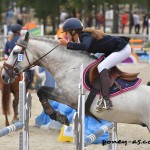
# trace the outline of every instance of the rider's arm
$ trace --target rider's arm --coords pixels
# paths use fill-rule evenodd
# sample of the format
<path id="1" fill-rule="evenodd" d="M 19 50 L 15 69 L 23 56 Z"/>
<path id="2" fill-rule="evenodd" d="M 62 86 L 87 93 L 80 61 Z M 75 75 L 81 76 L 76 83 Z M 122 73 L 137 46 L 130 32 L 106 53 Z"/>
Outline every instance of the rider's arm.
<path id="1" fill-rule="evenodd" d="M 67 48 L 67 49 L 76 50 L 80 50 L 87 51 L 90 46 L 91 42 L 92 42 L 92 38 L 91 34 L 86 33 L 82 35 L 81 38 L 81 43 L 69 42 L 68 41 Z"/>

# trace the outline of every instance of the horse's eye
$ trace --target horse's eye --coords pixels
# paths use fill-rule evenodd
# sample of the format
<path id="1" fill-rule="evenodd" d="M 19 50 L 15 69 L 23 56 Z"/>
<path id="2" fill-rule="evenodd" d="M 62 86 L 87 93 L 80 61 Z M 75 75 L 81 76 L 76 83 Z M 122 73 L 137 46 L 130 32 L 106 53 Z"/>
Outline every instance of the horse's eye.
<path id="1" fill-rule="evenodd" d="M 13 51 L 13 55 L 18 55 L 18 51 Z"/>

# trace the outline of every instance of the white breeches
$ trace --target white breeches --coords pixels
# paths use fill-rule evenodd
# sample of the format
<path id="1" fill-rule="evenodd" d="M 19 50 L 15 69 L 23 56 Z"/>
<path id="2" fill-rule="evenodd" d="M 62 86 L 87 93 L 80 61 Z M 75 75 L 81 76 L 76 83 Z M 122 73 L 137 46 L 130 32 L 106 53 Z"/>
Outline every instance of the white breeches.
<path id="1" fill-rule="evenodd" d="M 105 58 L 98 66 L 98 70 L 99 74 L 103 69 L 109 69 L 113 67 L 114 66 L 115 66 L 123 61 L 129 57 L 131 53 L 131 48 L 129 44 L 128 44 L 120 51 L 111 53 L 108 57 Z"/>

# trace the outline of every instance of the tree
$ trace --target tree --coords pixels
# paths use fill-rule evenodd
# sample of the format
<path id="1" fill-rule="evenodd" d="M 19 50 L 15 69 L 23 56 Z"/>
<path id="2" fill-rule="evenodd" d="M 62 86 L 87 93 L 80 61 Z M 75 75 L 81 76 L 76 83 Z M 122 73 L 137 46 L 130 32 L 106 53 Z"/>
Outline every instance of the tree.
<path id="1" fill-rule="evenodd" d="M 45 28 L 47 24 L 46 21 L 47 23 L 47 17 L 50 16 L 52 21 L 53 31 L 53 35 L 56 31 L 55 30 L 58 14 L 59 16 L 59 5 L 61 4 L 61 0 L 54 1 L 52 0 L 44 0 L 42 1 L 32 0 L 31 4 L 30 4 L 33 9 L 34 7 L 35 15 L 38 19 L 39 17 L 40 22 L 42 22 L 44 26 L 44 33 L 46 30 Z M 27 0 L 29 1 L 31 0 Z"/>

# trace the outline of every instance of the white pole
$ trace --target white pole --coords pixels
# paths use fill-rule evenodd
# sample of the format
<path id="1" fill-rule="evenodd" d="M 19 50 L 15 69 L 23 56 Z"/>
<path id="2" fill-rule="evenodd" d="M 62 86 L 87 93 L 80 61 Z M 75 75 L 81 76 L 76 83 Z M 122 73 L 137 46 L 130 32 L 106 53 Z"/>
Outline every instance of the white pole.
<path id="1" fill-rule="evenodd" d="M 149 18 L 148 23 L 149 32 L 148 35 L 148 39 L 150 42 L 150 20 Z"/>
<path id="2" fill-rule="evenodd" d="M 44 36 L 44 25 L 42 25 L 44 24 L 40 25 L 40 30 L 41 36 Z"/>
<path id="3" fill-rule="evenodd" d="M 150 18 L 148 21 L 148 41 L 150 41 Z M 150 64 L 150 47 L 149 50 L 149 59 L 148 63 Z"/>
<path id="4" fill-rule="evenodd" d="M 4 36 L 5 38 L 4 42 L 6 43 L 7 39 L 6 36 L 7 38 L 7 25 L 5 23 L 4 28 Z"/>
<path id="5" fill-rule="evenodd" d="M 5 23 L 4 28 L 4 36 L 7 36 L 7 25 Z"/>

